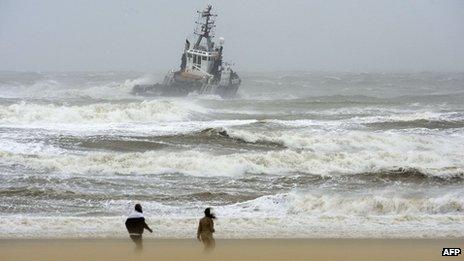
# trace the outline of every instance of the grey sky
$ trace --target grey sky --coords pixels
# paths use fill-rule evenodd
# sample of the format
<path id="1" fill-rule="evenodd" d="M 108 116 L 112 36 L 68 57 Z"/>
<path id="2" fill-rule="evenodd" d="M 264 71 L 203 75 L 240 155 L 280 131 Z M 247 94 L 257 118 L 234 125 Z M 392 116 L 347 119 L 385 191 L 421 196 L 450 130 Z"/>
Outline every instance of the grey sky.
<path id="1" fill-rule="evenodd" d="M 185 37 L 192 35 L 196 9 L 201 9 L 208 3 L 213 4 L 213 10 L 219 14 L 216 33 L 226 39 L 225 46 L 226 60 L 233 62 L 238 70 L 270 71 L 275 70 L 358 71 L 464 71 L 464 0 L 422 0 L 332 1 L 262 0 L 198 1 L 110 0 L 106 1 L 86 0 L 69 1 L 61 0 L 26 1 L 18 0 L 0 0 L 0 70 L 66 71 L 71 70 L 116 70 L 165 71 L 178 66 Z"/>

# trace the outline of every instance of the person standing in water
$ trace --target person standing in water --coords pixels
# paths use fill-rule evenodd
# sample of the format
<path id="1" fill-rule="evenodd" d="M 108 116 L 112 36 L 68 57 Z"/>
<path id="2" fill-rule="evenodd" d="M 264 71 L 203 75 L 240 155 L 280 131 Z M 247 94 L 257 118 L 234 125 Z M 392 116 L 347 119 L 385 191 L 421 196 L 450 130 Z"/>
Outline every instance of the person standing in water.
<path id="1" fill-rule="evenodd" d="M 215 232 L 214 227 L 214 223 L 215 215 L 211 213 L 211 208 L 206 208 L 204 211 L 205 216 L 201 219 L 200 219 L 197 232 L 197 239 L 202 242 L 203 242 L 204 246 L 204 251 L 210 251 L 214 249 L 215 247 L 215 240 L 213 237 L 213 233 Z"/>
<path id="2" fill-rule="evenodd" d="M 140 204 L 136 204 L 134 208 L 134 211 L 130 214 L 125 223 L 125 225 L 129 233 L 130 237 L 136 245 L 136 251 L 141 251 L 143 248 L 142 235 L 144 231 L 144 229 L 147 229 L 151 233 L 154 231 L 146 224 L 145 219 L 143 213 L 142 207 Z"/>

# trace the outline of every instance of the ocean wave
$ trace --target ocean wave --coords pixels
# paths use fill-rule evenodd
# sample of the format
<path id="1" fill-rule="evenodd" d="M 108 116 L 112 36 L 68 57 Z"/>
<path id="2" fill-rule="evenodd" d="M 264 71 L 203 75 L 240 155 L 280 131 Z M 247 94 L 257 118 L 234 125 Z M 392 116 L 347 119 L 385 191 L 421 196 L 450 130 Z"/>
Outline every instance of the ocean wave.
<path id="1" fill-rule="evenodd" d="M 346 107 L 342 108 L 321 110 L 312 110 L 308 111 L 306 107 L 304 111 L 292 110 L 278 110 L 274 111 L 267 109 L 259 110 L 255 109 L 251 110 L 237 109 L 215 109 L 210 111 L 215 113 L 231 115 L 240 115 L 246 118 L 253 116 L 260 119 L 264 116 L 267 117 L 260 121 L 278 124 L 289 127 L 330 127 L 336 126 L 345 127 L 349 126 L 360 128 L 364 126 L 369 126 L 388 129 L 397 128 L 429 128 L 433 129 L 462 128 L 464 120 L 464 112 L 447 111 L 419 110 L 399 109 L 380 107 L 360 107 L 353 108 Z M 282 118 L 285 116 L 290 116 L 297 119 L 288 120 Z M 269 105 L 273 110 L 275 106 Z"/>
<path id="2" fill-rule="evenodd" d="M 350 238 L 371 237 L 394 238 L 454 238 L 464 236 L 464 200 L 461 192 L 450 192 L 434 197 L 415 197 L 402 196 L 395 192 L 376 195 L 371 194 L 358 196 L 354 194 L 322 194 L 293 192 L 267 196 L 239 203 L 212 207 L 218 218 L 215 225 L 217 238 L 236 238 L 315 237 Z M 132 203 L 125 199 L 108 202 L 119 210 L 119 214 L 114 215 L 66 216 L 47 217 L 18 215 L 1 215 L 3 221 L 0 225 L 0 238 L 39 238 L 128 237 L 123 225 L 126 210 Z M 179 205 L 175 206 L 163 205 L 156 202 L 142 202 L 147 220 L 155 229 L 154 237 L 171 238 L 192 238 L 202 211 L 202 205 Z M 428 229 L 424 230 L 425 225 Z"/>
<path id="3" fill-rule="evenodd" d="M 0 84 L 0 97 L 5 98 L 38 99 L 74 99 L 78 98 L 83 99 L 103 99 L 118 100 L 130 98 L 137 98 L 130 94 L 134 85 L 139 84 L 153 83 L 157 79 L 152 75 L 144 75 L 137 77 L 132 73 L 117 73 L 107 72 L 105 73 L 71 73 L 69 74 L 63 73 L 39 74 L 10 79 L 7 78 L 5 82 Z"/>
<path id="4" fill-rule="evenodd" d="M 317 129 L 302 130 L 300 129 L 268 130 L 248 128 L 257 121 L 207 121 L 182 124 L 167 123 L 167 130 L 172 129 L 174 133 L 155 132 L 150 127 L 143 136 L 120 135 L 112 136 L 68 136 L 61 134 L 57 137 L 37 132 L 42 137 L 35 137 L 33 133 L 26 132 L 23 136 L 10 131 L 0 134 L 0 160 L 32 165 L 41 169 L 76 172 L 108 172 L 157 174 L 162 173 L 178 173 L 201 176 L 229 176 L 260 173 L 269 174 L 304 173 L 325 175 L 369 173 L 402 168 L 407 169 L 415 169 L 428 175 L 458 176 L 464 173 L 463 153 L 464 141 L 464 133 L 435 133 L 373 132 L 340 130 L 332 131 Z M 73 148 L 101 149 L 106 151 L 73 151 Z M 225 123 L 235 125 L 248 125 L 244 127 L 207 127 L 224 125 Z M 205 145 L 215 148 L 202 151 L 196 145 Z M 180 151 L 162 149 L 172 145 Z"/>
<path id="5" fill-rule="evenodd" d="M 298 220 L 271 218 L 221 218 L 216 221 L 215 226 L 216 232 L 214 237 L 228 239 L 237 238 L 241 239 L 246 238 L 436 238 L 462 238 L 464 235 L 463 216 L 451 216 L 446 215 L 439 217 L 429 217 L 425 220 L 420 222 L 415 219 L 409 221 L 404 216 L 405 222 L 394 218 L 347 219 L 329 218 Z M 0 216 L 5 221 L 0 224 L 0 238 L 4 239 L 78 238 L 128 238 L 127 232 L 123 226 L 126 216 L 106 217 L 60 217 Z M 151 236 L 157 238 L 194 238 L 196 226 L 198 225 L 198 218 L 158 218 L 146 215 L 147 223 L 154 228 L 154 232 Z"/>
<path id="6" fill-rule="evenodd" d="M 312 175 L 332 176 L 348 174 L 371 173 L 402 168 L 410 168 L 415 169 L 429 176 L 452 177 L 462 177 L 464 173 L 464 166 L 462 162 L 462 153 L 457 146 L 454 153 L 446 149 L 429 151 L 411 144 L 402 144 L 401 150 L 385 143 L 376 145 L 375 140 L 371 140 L 372 144 L 358 144 L 352 140 L 351 148 L 346 146 L 341 139 L 338 144 L 318 144 L 316 150 L 294 150 L 288 149 L 272 151 L 235 153 L 231 154 L 218 154 L 193 150 L 174 152 L 160 150 L 154 151 L 121 153 L 107 152 L 88 152 L 76 154 L 23 153 L 19 154 L 6 151 L 0 151 L 0 160 L 6 164 L 18 164 L 42 171 L 79 174 L 116 173 L 128 175 L 177 173 L 196 176 L 238 176 L 248 174 L 260 174 L 283 175 L 294 173 L 304 173 Z M 345 148 L 340 151 L 340 146 Z"/>
<path id="7" fill-rule="evenodd" d="M 373 128 L 382 130 L 393 129 L 407 129 L 414 128 L 437 129 L 455 129 L 464 128 L 464 120 L 437 120 L 415 119 L 417 120 L 393 121 L 379 122 L 367 123 L 366 125 Z"/>
<path id="8" fill-rule="evenodd" d="M 175 121 L 185 120 L 195 114 L 200 114 L 206 112 L 204 108 L 192 102 L 184 101 L 161 100 L 145 101 L 120 104 L 114 103 L 101 103 L 77 106 L 79 105 L 70 106 L 50 104 L 34 104 L 23 102 L 6 106 L 0 106 L 0 122 L 3 124 L 14 124 L 53 123 L 62 124 L 68 123 L 72 124 L 89 123 L 117 123 L 140 122 Z"/>
<path id="9" fill-rule="evenodd" d="M 445 122 L 449 122 L 464 121 L 464 112 L 446 112 L 424 111 L 418 111 L 420 112 L 399 113 L 377 116 L 359 117 L 355 117 L 352 119 L 362 123 L 368 124 L 370 123 L 389 122 L 403 122 L 426 121 Z"/>
<path id="10" fill-rule="evenodd" d="M 231 217 L 237 215 L 256 215 L 256 212 L 260 212 L 259 216 L 285 217 L 289 215 L 342 216 L 375 216 L 388 215 L 401 216 L 408 215 L 420 217 L 422 215 L 441 215 L 445 214 L 458 215 L 464 214 L 464 199 L 462 188 L 460 191 L 448 192 L 435 197 L 431 196 L 408 196 L 391 190 L 377 191 L 375 195 L 369 192 L 360 195 L 356 192 L 348 194 L 344 193 L 287 193 L 262 197 L 249 201 L 235 204 L 233 208 L 225 207 L 219 207 L 218 212 L 224 211 L 225 217 Z"/>
<path id="11" fill-rule="evenodd" d="M 464 112 L 452 106 L 442 105 L 422 105 L 418 106 L 408 105 L 399 105 L 383 104 L 354 106 L 349 104 L 332 105 L 322 106 L 312 101 L 303 100 L 298 102 L 294 101 L 290 102 L 274 101 L 255 103 L 240 102 L 240 106 L 236 106 L 232 107 L 228 104 L 225 108 L 221 107 L 210 110 L 216 114 L 234 115 L 247 118 L 251 117 L 280 120 L 296 119 L 298 121 L 304 120 L 313 121 L 323 121 L 330 122 L 366 124 L 381 122 L 399 122 L 422 121 L 451 122 L 464 121 Z"/>
<path id="12" fill-rule="evenodd" d="M 249 143 L 263 145 L 270 147 L 278 148 L 282 148 L 284 147 L 283 143 L 274 141 L 270 139 L 260 139 L 256 137 L 250 132 L 238 130 L 234 130 L 228 129 L 224 127 L 219 127 L 215 128 L 207 128 L 200 131 L 189 136 L 198 137 L 202 137 L 206 138 L 210 142 L 215 142 L 216 138 L 223 139 L 228 139 L 237 143 Z"/>
<path id="13" fill-rule="evenodd" d="M 294 149 L 307 149 L 316 152 L 324 153 L 329 152 L 356 152 L 365 150 L 376 152 L 390 152 L 394 154 L 403 151 L 409 151 L 411 152 L 425 150 L 430 151 L 432 154 L 439 151 L 442 155 L 463 155 L 460 147 L 464 146 L 464 137 L 462 134 L 450 135 L 447 133 L 433 132 L 423 135 L 425 133 L 391 132 L 371 132 L 352 130 L 345 130 L 338 125 L 334 130 L 326 129 L 299 129 L 264 131 L 253 131 L 241 129 L 229 128 L 224 128 L 225 134 L 230 137 L 252 143 L 255 142 L 270 143 Z M 313 126 L 318 123 L 303 121 L 271 121 L 269 122 L 295 126 L 299 126 L 313 124 Z M 449 148 L 443 148 L 442 144 L 449 144 Z"/>

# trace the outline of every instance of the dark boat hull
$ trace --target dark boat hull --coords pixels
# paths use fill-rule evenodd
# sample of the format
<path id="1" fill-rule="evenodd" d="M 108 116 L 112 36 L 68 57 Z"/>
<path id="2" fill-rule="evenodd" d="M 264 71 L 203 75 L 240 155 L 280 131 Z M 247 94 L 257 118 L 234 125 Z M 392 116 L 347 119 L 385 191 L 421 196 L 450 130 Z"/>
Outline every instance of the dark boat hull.
<path id="1" fill-rule="evenodd" d="M 202 84 L 198 82 L 176 82 L 169 85 L 161 84 L 156 84 L 134 85 L 132 92 L 135 95 L 146 96 L 150 97 L 161 96 L 173 97 L 186 96 L 192 93 L 196 93 L 202 95 L 218 95 L 224 98 L 233 98 L 237 96 L 237 92 L 240 85 L 240 83 L 225 85 L 212 85 Z"/>

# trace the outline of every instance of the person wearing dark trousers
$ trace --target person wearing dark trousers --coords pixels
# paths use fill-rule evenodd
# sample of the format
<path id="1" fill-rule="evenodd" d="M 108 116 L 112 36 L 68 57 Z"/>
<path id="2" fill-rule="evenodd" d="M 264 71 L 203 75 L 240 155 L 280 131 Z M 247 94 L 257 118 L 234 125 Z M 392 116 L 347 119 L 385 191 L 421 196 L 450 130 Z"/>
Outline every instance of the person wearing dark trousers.
<path id="1" fill-rule="evenodd" d="M 214 227 L 214 223 L 215 215 L 211 213 L 211 208 L 206 208 L 204 212 L 205 216 L 201 219 L 200 219 L 197 231 L 197 239 L 202 242 L 203 242 L 204 246 L 204 251 L 207 252 L 212 251 L 215 247 L 215 239 L 213 238 L 213 234 L 215 231 Z"/>
<path id="2" fill-rule="evenodd" d="M 151 233 L 154 231 L 146 224 L 145 219 L 143 213 L 142 207 L 140 204 L 136 204 L 134 208 L 134 211 L 130 214 L 125 223 L 125 225 L 128 231 L 130 237 L 136 245 L 135 251 L 141 251 L 143 248 L 142 235 L 144 231 L 144 229 L 147 229 Z"/>

